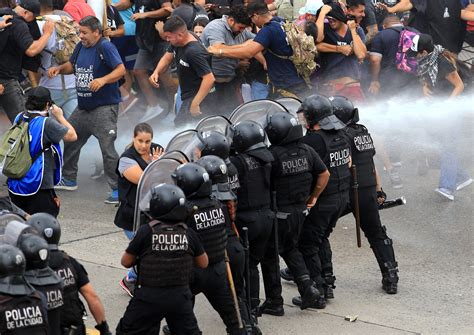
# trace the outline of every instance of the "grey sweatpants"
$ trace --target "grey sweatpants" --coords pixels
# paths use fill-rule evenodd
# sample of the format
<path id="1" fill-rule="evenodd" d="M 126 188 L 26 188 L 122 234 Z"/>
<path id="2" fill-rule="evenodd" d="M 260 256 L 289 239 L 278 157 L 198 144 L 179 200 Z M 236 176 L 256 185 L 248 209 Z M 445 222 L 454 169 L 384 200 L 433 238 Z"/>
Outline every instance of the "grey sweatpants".
<path id="1" fill-rule="evenodd" d="M 91 136 L 97 137 L 102 154 L 105 175 L 108 184 L 113 190 L 117 189 L 117 176 L 115 171 L 119 157 L 115 148 L 115 141 L 117 137 L 117 120 L 119 105 L 105 105 L 88 111 L 77 108 L 72 114 L 68 120 L 76 131 L 78 138 L 76 142 L 65 142 L 64 151 L 64 155 L 63 178 L 69 180 L 77 180 L 78 163 L 81 149 Z"/>

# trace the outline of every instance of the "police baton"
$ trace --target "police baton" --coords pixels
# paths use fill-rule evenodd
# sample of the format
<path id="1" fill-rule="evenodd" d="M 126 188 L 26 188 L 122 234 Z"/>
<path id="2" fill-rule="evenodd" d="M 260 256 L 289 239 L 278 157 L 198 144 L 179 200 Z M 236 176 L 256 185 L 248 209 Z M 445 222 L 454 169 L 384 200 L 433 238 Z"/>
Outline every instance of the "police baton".
<path id="1" fill-rule="evenodd" d="M 244 328 L 238 302 L 236 291 L 234 283 L 230 265 L 229 262 L 229 258 L 227 252 L 227 250 L 223 250 L 225 251 L 225 260 L 229 284 L 235 309 L 236 315 L 238 322 L 239 329 L 243 329 Z"/>
<path id="2" fill-rule="evenodd" d="M 242 242 L 244 250 L 245 258 L 245 281 L 246 295 L 247 305 L 248 311 L 251 311 L 251 299 L 250 278 L 249 253 L 249 246 L 248 231 L 248 227 L 243 227 L 242 230 Z"/>
<path id="3" fill-rule="evenodd" d="M 273 226 L 274 231 L 274 235 L 275 255 L 275 273 L 278 274 L 280 273 L 279 260 L 279 249 L 278 224 L 278 218 L 277 214 L 278 212 L 276 196 L 276 191 L 272 191 L 272 209 L 274 212 L 274 228 Z"/>
<path id="4" fill-rule="evenodd" d="M 353 202 L 353 212 L 355 217 L 356 225 L 356 229 L 357 245 L 360 249 L 361 245 L 360 222 L 359 200 L 358 193 L 358 185 L 357 174 L 356 165 L 352 165 L 350 169 L 352 178 L 352 182 Z"/>
<path id="5" fill-rule="evenodd" d="M 399 206 L 401 205 L 405 205 L 406 203 L 406 198 L 403 196 L 395 199 L 389 200 L 384 201 L 383 203 L 378 206 L 378 209 L 381 210 Z"/>

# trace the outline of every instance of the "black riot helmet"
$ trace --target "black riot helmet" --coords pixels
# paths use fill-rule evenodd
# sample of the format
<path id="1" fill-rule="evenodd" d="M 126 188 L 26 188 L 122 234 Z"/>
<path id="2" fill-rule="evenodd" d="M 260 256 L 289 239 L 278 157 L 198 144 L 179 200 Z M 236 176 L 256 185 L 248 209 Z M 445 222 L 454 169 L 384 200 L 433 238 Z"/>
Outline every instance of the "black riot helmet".
<path id="1" fill-rule="evenodd" d="M 34 292 L 34 288 L 25 280 L 24 275 L 26 264 L 26 259 L 22 251 L 18 248 L 9 244 L 0 244 L 0 292 L 11 295 L 28 295 Z"/>
<path id="2" fill-rule="evenodd" d="M 49 256 L 48 244 L 43 238 L 33 234 L 28 233 L 22 235 L 18 243 L 18 246 L 21 250 L 25 256 L 26 260 L 26 270 L 42 269 L 48 266 Z"/>
<path id="3" fill-rule="evenodd" d="M 231 144 L 228 138 L 224 135 L 217 131 L 211 130 L 202 132 L 201 136 L 204 147 L 201 151 L 201 157 L 210 155 L 214 155 L 219 157 L 224 160 L 229 157 L 230 149 Z"/>
<path id="4" fill-rule="evenodd" d="M 208 155 L 210 156 L 201 157 L 196 163 L 205 168 L 206 172 L 207 171 L 212 182 L 212 191 L 218 200 L 224 201 L 231 200 L 235 200 L 236 198 L 235 194 L 231 190 L 228 178 L 227 166 L 225 162 L 222 158 L 212 155 Z"/>
<path id="5" fill-rule="evenodd" d="M 201 166 L 195 163 L 188 163 L 181 165 L 173 172 L 172 177 L 178 187 L 182 189 L 187 198 L 202 198 L 211 195 L 212 191 L 212 183 L 206 170 Z"/>
<path id="6" fill-rule="evenodd" d="M 347 97 L 341 96 L 333 96 L 328 99 L 331 101 L 333 108 L 333 112 L 341 121 L 347 125 L 357 123 L 359 120 L 359 116 L 358 109 L 354 107 L 353 103 Z"/>
<path id="7" fill-rule="evenodd" d="M 27 224 L 35 229 L 47 242 L 50 250 L 58 250 L 58 245 L 61 235 L 61 228 L 57 219 L 53 216 L 47 213 L 35 213 L 27 220 Z"/>
<path id="8" fill-rule="evenodd" d="M 298 122 L 295 117 L 288 113 L 281 112 L 273 115 L 267 114 L 267 125 L 265 129 L 269 140 L 272 145 L 283 145 L 294 141 L 300 139 L 303 135 L 303 130 L 301 126 Z"/>
<path id="9" fill-rule="evenodd" d="M 161 184 L 151 189 L 150 214 L 154 219 L 170 222 L 174 222 L 178 223 L 186 220 L 188 213 L 186 207 L 186 198 L 184 192 L 178 186 L 169 184 Z"/>
<path id="10" fill-rule="evenodd" d="M 266 147 L 265 140 L 265 134 L 264 130 L 261 125 L 253 121 L 247 120 L 237 123 L 233 128 L 233 147 L 237 153 L 243 153 L 252 150 L 260 148 Z"/>
<path id="11" fill-rule="evenodd" d="M 297 113 L 303 113 L 303 114 L 310 129 L 317 124 L 324 130 L 329 130 L 334 129 L 336 130 L 344 128 L 345 126 L 333 113 L 333 108 L 330 100 L 326 96 L 314 94 L 315 95 L 311 95 L 304 99 Z"/>

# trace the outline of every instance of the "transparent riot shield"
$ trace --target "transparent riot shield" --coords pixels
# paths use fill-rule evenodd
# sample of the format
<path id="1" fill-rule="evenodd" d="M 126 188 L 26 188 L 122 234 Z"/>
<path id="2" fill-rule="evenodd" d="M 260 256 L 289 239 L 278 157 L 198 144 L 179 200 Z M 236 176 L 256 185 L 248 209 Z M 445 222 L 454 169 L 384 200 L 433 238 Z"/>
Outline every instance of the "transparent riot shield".
<path id="1" fill-rule="evenodd" d="M 196 127 L 196 131 L 201 134 L 208 131 L 216 131 L 220 133 L 225 135 L 228 133 L 228 129 L 231 124 L 230 120 L 223 116 L 217 115 L 219 116 L 210 116 L 203 119 L 198 123 Z"/>
<path id="2" fill-rule="evenodd" d="M 23 219 L 19 216 L 15 214 L 8 212 L 2 212 L 0 215 L 0 243 L 6 243 L 12 245 L 17 246 L 19 240 L 21 235 L 27 233 L 38 234 L 35 229 L 27 225 Z"/>
<path id="3" fill-rule="evenodd" d="M 230 118 L 231 123 L 234 125 L 241 121 L 250 120 L 254 121 L 258 123 L 264 128 L 266 127 L 267 114 L 274 114 L 279 112 L 283 112 L 288 113 L 288 112 L 284 106 L 275 101 L 267 99 L 262 99 L 248 102 L 241 105 L 234 110 L 231 115 Z"/>
<path id="4" fill-rule="evenodd" d="M 169 152 L 168 156 L 175 155 L 178 157 L 181 155 L 180 159 L 165 157 L 159 159 L 149 164 L 142 175 L 137 186 L 137 196 L 135 204 L 134 223 L 134 231 L 137 231 L 142 224 L 146 223 L 145 216 L 145 212 L 149 211 L 149 204 L 151 197 L 151 189 L 156 186 L 163 183 L 170 184 L 175 184 L 171 176 L 171 175 L 177 167 L 186 161 L 186 157 L 178 152 Z"/>
<path id="5" fill-rule="evenodd" d="M 175 135 L 170 141 L 167 146 L 165 150 L 166 152 L 175 151 L 179 151 L 183 153 L 187 157 L 188 161 L 193 162 L 199 159 L 203 144 L 200 137 L 199 133 L 193 129 L 189 129 Z"/>
<path id="6" fill-rule="evenodd" d="M 285 107 L 289 113 L 296 117 L 297 117 L 297 111 L 299 108 L 301 104 L 301 101 L 298 99 L 291 97 L 285 97 L 275 100 L 279 103 Z"/>

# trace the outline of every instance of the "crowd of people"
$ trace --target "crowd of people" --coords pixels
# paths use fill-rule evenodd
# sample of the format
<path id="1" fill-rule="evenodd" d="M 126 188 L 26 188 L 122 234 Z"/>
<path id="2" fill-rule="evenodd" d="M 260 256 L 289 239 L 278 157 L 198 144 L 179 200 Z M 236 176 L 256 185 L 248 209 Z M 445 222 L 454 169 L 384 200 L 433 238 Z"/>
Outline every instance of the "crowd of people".
<path id="1" fill-rule="evenodd" d="M 375 145 L 367 128 L 359 124 L 358 110 L 352 104 L 401 95 L 454 99 L 472 88 L 474 4 L 467 0 L 333 1 L 215 2 L 120 0 L 105 3 L 103 15 L 98 15 L 85 0 L 22 0 L 18 3 L 0 0 L 0 107 L 12 124 L 0 146 L 2 164 L 14 159 L 4 148 L 13 148 L 25 133 L 30 168 L 20 175 L 15 164 L 3 168 L 9 192 L 0 202 L 9 212 L 0 215 L 0 298 L 3 306 L 0 333 L 85 334 L 79 293 L 84 296 L 102 334 L 110 334 L 103 307 L 89 282 L 86 271 L 74 258 L 58 250 L 60 200 L 55 190 L 76 191 L 80 151 L 93 135 L 101 147 L 103 172 L 112 193 L 104 202 L 118 205 L 114 223 L 123 230 L 130 241 L 120 263 L 129 270 L 120 283 L 131 299 L 116 329 L 117 334 L 159 333 L 161 319 L 166 318 L 165 334 L 200 334 L 193 308 L 195 295 L 203 293 L 231 334 L 260 334 L 257 318 L 265 314 L 284 316 L 281 279 L 296 282 L 299 295 L 291 301 L 301 308 L 324 308 L 334 296 L 335 281 L 329 237 L 339 218 L 352 212 L 369 242 L 381 272 L 383 290 L 390 295 L 398 292 L 398 268 L 392 243 L 377 213 L 386 198 L 373 160 Z M 283 112 L 268 114 L 263 122 L 248 119 L 228 125 L 229 133 L 213 130 L 196 134 L 199 143 L 190 157 L 178 157 L 153 141 L 153 124 L 179 127 L 192 126 L 207 116 L 229 117 L 233 110 L 247 100 L 299 98 L 298 116 Z M 148 207 L 137 218 L 137 186 L 148 165 L 157 160 L 173 165 L 166 184 L 152 185 Z M 452 201 L 455 193 L 473 182 L 454 156 L 444 156 L 438 193 Z M 120 156 L 115 147 L 119 116 L 137 121 L 131 143 Z M 402 187 L 397 152 L 389 152 L 384 164 L 394 188 Z M 308 43 L 317 66 L 304 74 L 296 56 L 303 40 Z M 260 301 L 260 265 L 266 298 Z M 18 317 L 26 307 L 32 310 L 19 322 Z M 289 267 L 280 270 L 280 256 Z"/>

